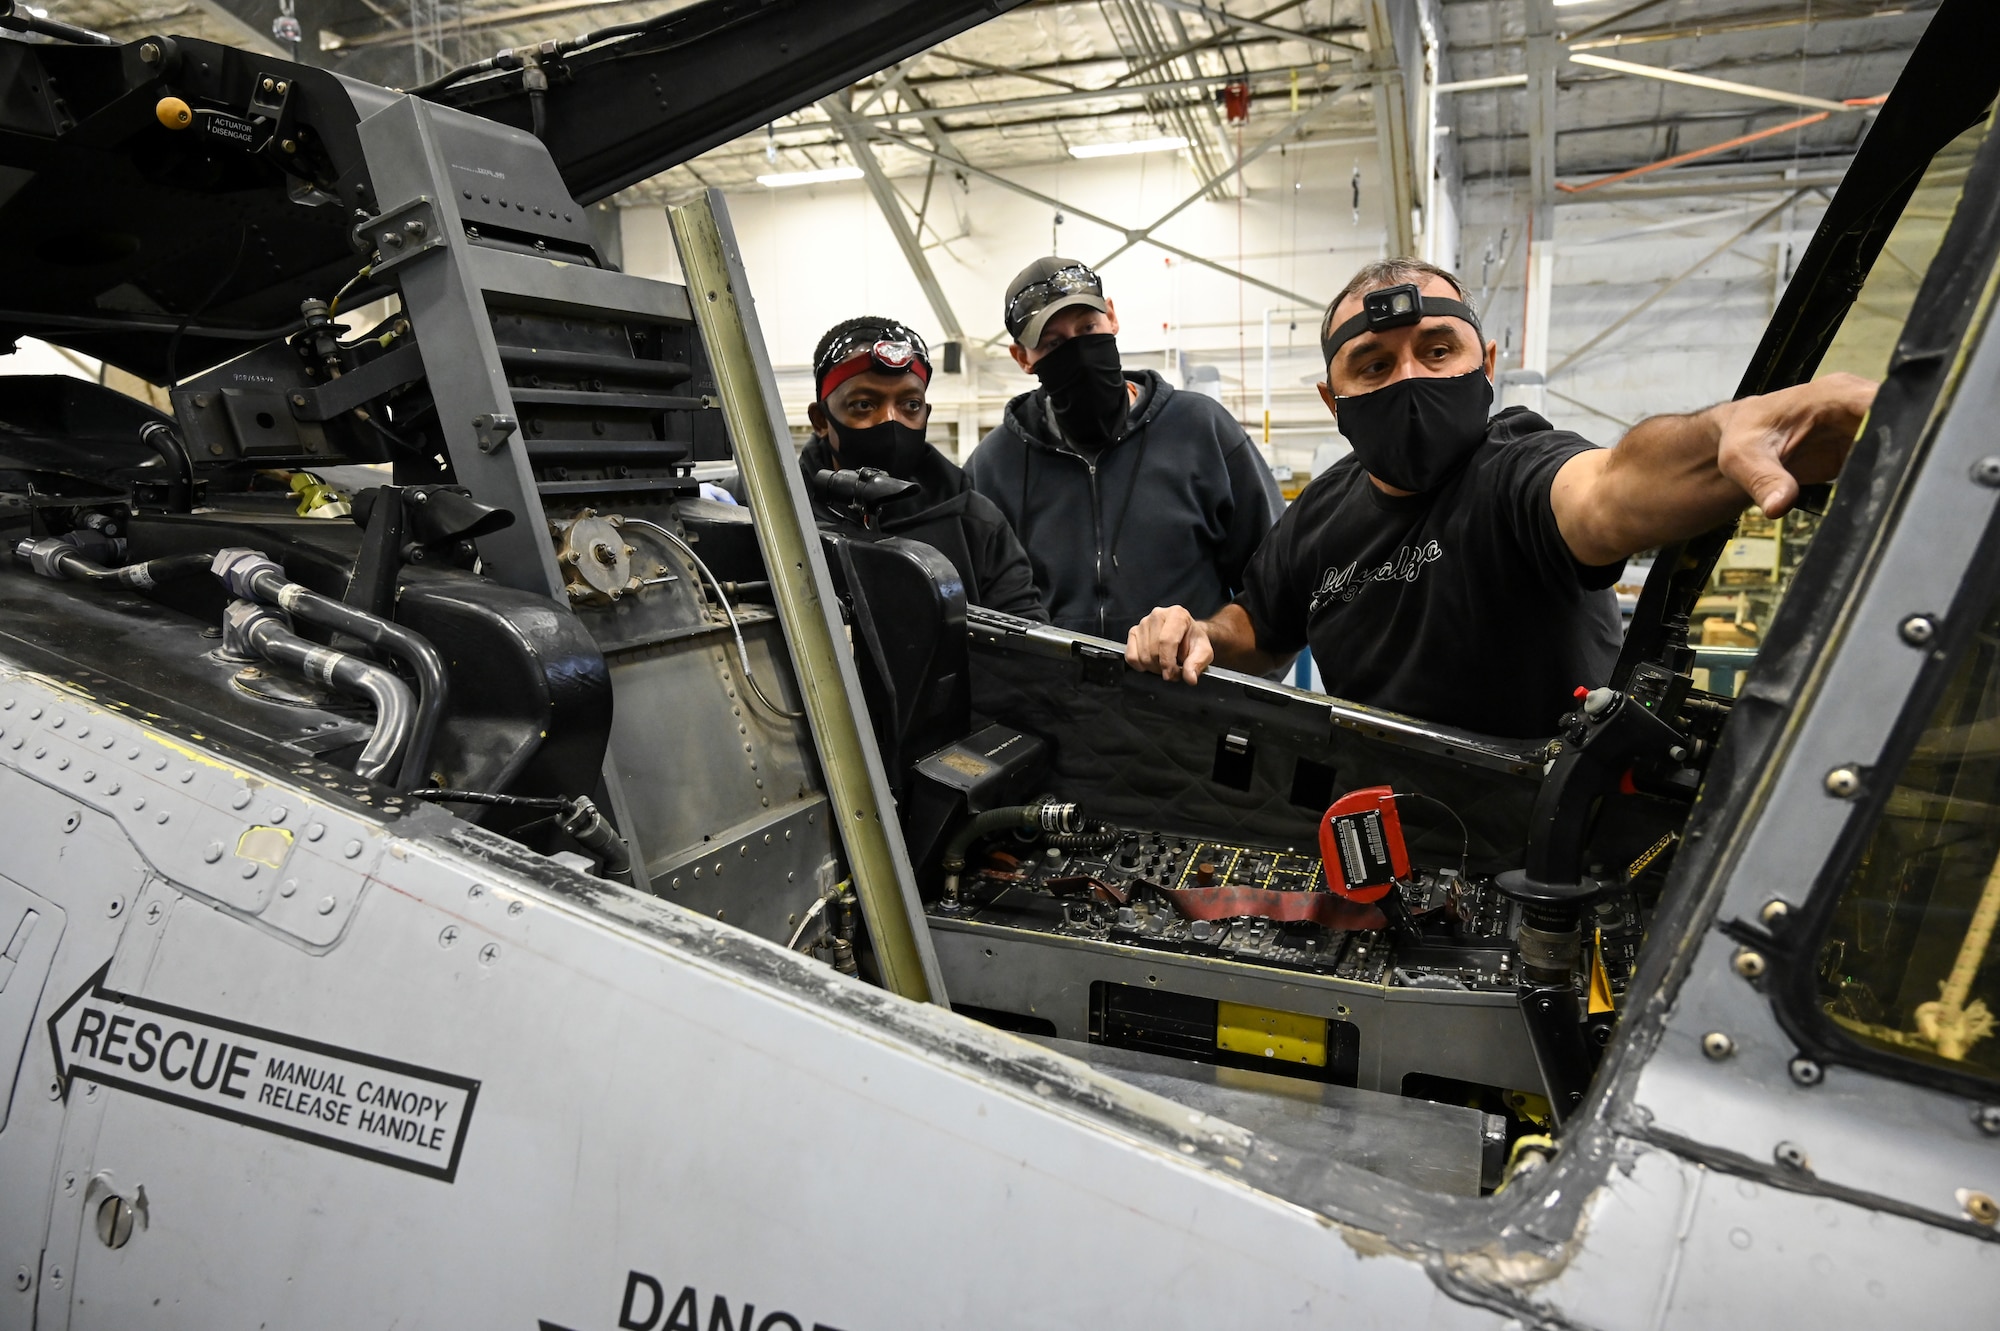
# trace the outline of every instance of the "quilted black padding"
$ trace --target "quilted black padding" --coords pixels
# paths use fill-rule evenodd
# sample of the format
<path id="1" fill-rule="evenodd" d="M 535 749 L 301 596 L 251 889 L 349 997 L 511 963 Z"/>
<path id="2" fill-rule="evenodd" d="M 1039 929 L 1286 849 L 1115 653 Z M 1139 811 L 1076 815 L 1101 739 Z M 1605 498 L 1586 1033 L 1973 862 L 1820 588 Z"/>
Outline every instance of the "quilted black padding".
<path id="1" fill-rule="evenodd" d="M 1335 706 L 1322 697 L 1222 672 L 1211 672 L 1194 688 L 1129 671 L 1110 644 L 1075 638 L 1065 655 L 1046 628 L 1032 642 L 1023 635 L 974 631 L 971 652 L 975 713 L 1038 736 L 1052 748 L 1052 793 L 1079 802 L 1094 819 L 1222 840 L 1313 847 L 1323 808 L 1292 803 L 1295 769 L 1301 758 L 1333 768 L 1333 793 L 1386 784 L 1404 795 L 1426 795 L 1456 811 L 1470 833 L 1470 869 L 1483 874 L 1519 865 L 1541 771 L 1538 751 L 1435 729 L 1414 737 L 1407 718 L 1385 718 L 1378 728 L 1362 710 Z M 1404 799 L 1399 806 L 1412 851 L 1422 863 L 1454 868 L 1463 842 L 1457 822 L 1430 800 Z M 1248 791 L 1213 780 L 1218 741 L 1231 731 L 1248 738 L 1253 750 Z"/>

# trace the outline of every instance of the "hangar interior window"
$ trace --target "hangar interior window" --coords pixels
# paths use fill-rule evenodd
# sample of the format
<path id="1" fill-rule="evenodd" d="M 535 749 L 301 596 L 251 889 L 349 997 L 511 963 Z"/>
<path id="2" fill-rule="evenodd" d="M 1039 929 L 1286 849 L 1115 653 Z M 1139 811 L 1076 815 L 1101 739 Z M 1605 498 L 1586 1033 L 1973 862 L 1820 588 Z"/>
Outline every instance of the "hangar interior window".
<path id="1" fill-rule="evenodd" d="M 1860 862 L 1841 892 L 1817 953 L 1817 999 L 1827 1019 L 1864 1047 L 1965 1074 L 2000 1078 L 2000 945 L 2000 653 L 2000 600 L 1995 600 L 1892 789 Z"/>
<path id="2" fill-rule="evenodd" d="M 1961 196 L 1972 159 L 1988 134 L 1989 124 L 1983 119 L 1935 155 L 1866 277 L 1864 285 L 1822 359 L 1817 374 L 1845 371 L 1878 381 L 1886 373 L 1890 355 Z M 1753 508 L 1742 515 L 1735 539 L 1726 547 L 1692 618 L 1692 642 L 1697 652 L 1697 686 L 1725 695 L 1735 695 L 1820 523 L 1819 515 L 1802 506 L 1774 521 Z M 1779 239 L 1776 262 L 1783 263 L 1786 245 L 1803 246 L 1803 239 L 1786 236 Z"/>

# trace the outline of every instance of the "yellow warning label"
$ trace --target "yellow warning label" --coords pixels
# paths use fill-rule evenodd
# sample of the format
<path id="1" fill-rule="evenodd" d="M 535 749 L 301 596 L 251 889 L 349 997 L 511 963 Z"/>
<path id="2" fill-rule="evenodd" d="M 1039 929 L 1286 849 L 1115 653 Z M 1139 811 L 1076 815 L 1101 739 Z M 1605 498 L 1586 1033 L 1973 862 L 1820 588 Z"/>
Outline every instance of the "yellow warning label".
<path id="1" fill-rule="evenodd" d="M 1216 1045 L 1219 1050 L 1320 1067 L 1327 1066 L 1327 1021 L 1323 1018 L 1223 1001 L 1218 1003 Z"/>

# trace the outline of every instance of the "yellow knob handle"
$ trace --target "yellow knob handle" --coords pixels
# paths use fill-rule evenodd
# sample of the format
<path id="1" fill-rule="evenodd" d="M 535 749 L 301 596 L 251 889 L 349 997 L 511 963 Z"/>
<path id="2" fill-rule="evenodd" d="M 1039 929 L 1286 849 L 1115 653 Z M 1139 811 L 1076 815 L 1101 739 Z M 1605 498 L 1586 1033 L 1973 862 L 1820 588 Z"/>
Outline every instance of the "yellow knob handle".
<path id="1" fill-rule="evenodd" d="M 192 111 L 186 102 L 179 98 L 169 96 L 161 98 L 156 105 L 155 114 L 160 124 L 171 130 L 180 130 L 189 127 L 192 122 Z"/>

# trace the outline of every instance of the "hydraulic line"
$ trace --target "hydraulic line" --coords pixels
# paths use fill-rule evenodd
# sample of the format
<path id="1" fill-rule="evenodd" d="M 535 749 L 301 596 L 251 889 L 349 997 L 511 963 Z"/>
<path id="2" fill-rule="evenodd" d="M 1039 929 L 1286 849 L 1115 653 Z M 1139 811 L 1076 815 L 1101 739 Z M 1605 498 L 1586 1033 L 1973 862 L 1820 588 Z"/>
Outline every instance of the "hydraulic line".
<path id="1" fill-rule="evenodd" d="M 601 858 L 604 877 L 629 883 L 631 872 L 629 847 L 588 796 L 567 797 L 523 796 L 457 789 L 421 787 L 409 791 L 411 797 L 433 803 L 457 803 L 554 811 L 554 820 L 563 832 Z M 534 826 L 550 820 L 537 820 Z"/>
<path id="2" fill-rule="evenodd" d="M 409 739 L 416 705 L 408 687 L 390 670 L 358 656 L 314 644 L 292 633 L 276 611 L 249 601 L 233 601 L 224 616 L 224 648 L 240 655 L 250 655 L 297 671 L 310 679 L 368 699 L 375 707 L 375 727 L 355 769 L 358 775 L 371 780 L 386 780 L 388 772 Z"/>
<path id="3" fill-rule="evenodd" d="M 395 658 L 409 668 L 419 681 L 415 722 L 396 781 L 407 789 L 427 784 L 430 753 L 449 700 L 449 686 L 441 657 L 427 639 L 393 622 L 315 592 L 289 579 L 280 565 L 258 551 L 232 547 L 214 554 L 210 568 L 233 594 L 278 607 L 300 619 L 347 634 Z"/>
<path id="4" fill-rule="evenodd" d="M 160 455 L 169 468 L 178 473 L 179 482 L 192 497 L 195 478 L 193 463 L 184 443 L 173 426 L 166 422 L 157 420 L 148 422 L 141 427 L 139 433 L 140 439 Z"/>
<path id="5" fill-rule="evenodd" d="M 54 537 L 40 540 L 22 540 L 15 547 L 15 556 L 30 565 L 37 574 L 53 579 L 116 583 L 143 591 L 163 583 L 198 575 L 207 571 L 212 557 L 205 554 L 166 556 L 139 564 L 119 567 L 105 566 L 83 556 L 75 544 L 66 538 Z"/>
<path id="6" fill-rule="evenodd" d="M 143 590 L 167 581 L 212 571 L 234 595 L 278 607 L 306 621 L 348 634 L 406 664 L 419 680 L 419 697 L 407 746 L 398 743 L 404 762 L 394 778 L 405 787 L 426 782 L 431 747 L 449 703 L 449 686 L 441 657 L 427 640 L 402 626 L 319 594 L 291 581 L 276 562 L 258 552 L 237 548 L 216 553 L 167 556 L 136 565 L 109 568 L 81 555 L 73 538 L 46 538 L 18 542 L 14 554 L 41 575 L 49 578 L 115 583 Z"/>
<path id="7" fill-rule="evenodd" d="M 1045 834 L 1051 838 L 1076 838 L 1085 831 L 1086 823 L 1077 805 L 1045 798 L 1026 805 L 1000 807 L 977 814 L 947 843 L 942 856 L 941 866 L 945 872 L 944 894 L 947 900 L 956 901 L 959 895 L 961 877 L 970 847 L 980 839 L 1001 831 Z"/>
<path id="8" fill-rule="evenodd" d="M 571 38 L 548 41 L 535 48 L 504 49 L 490 57 L 454 68 L 429 81 L 404 90 L 413 96 L 430 97 L 476 75 L 498 71 L 528 70 L 538 68 L 542 62 L 561 57 L 610 40 L 648 31 L 680 17 L 677 11 L 586 32 Z M 540 137 L 541 131 L 538 126 L 535 136 Z"/>

